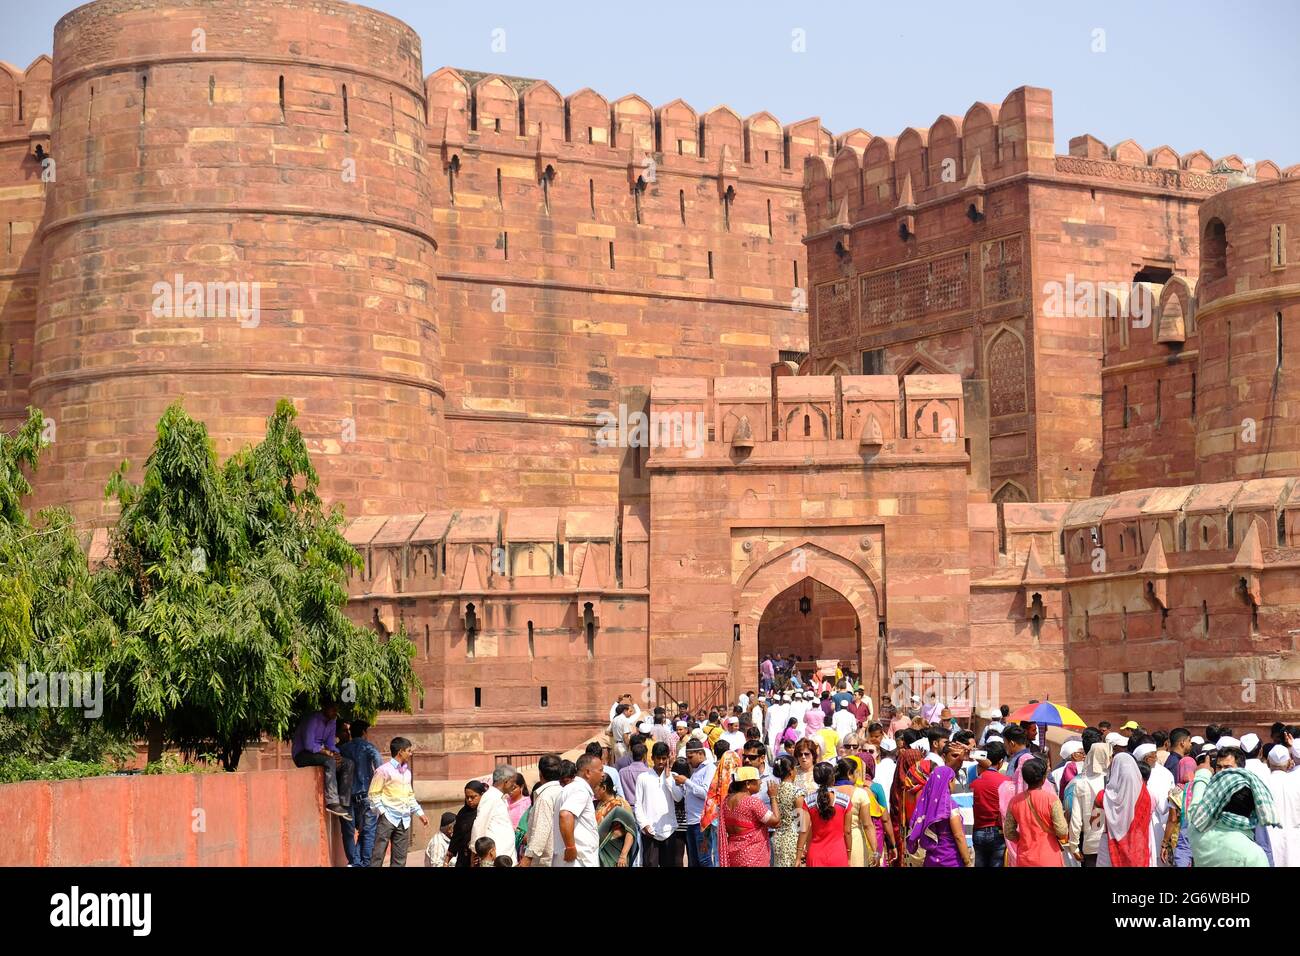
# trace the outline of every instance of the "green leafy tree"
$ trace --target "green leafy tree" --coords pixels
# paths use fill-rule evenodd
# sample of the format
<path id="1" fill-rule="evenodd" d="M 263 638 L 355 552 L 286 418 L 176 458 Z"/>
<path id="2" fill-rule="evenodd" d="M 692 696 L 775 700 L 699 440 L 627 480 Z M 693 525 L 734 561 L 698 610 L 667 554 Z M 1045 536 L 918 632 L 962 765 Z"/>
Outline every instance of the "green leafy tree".
<path id="1" fill-rule="evenodd" d="M 110 561 L 96 576 L 95 593 L 121 632 L 106 663 L 106 715 L 110 724 L 149 744 L 149 761 L 157 761 L 168 744 L 187 754 L 213 753 L 232 771 L 247 744 L 266 734 L 285 738 L 323 696 L 341 701 L 345 711 L 369 716 L 380 710 L 406 710 L 414 683 L 411 645 L 402 632 L 385 641 L 344 615 L 348 569 L 361 566 L 360 557 L 343 537 L 341 510 L 326 511 L 317 493 L 318 482 L 291 403 L 282 399 L 267 424 L 266 439 L 220 465 L 204 425 L 188 416 L 178 402 L 165 412 L 141 482 L 133 485 L 120 469 L 107 489 L 120 503 L 120 518 L 110 537 Z"/>
<path id="2" fill-rule="evenodd" d="M 36 471 L 43 446 L 41 411 L 29 407 L 27 420 L 11 434 L 0 433 L 0 668 L 16 681 L 18 673 L 97 673 L 110 653 L 117 633 L 110 616 L 98 605 L 89 568 L 71 516 L 62 509 L 46 509 L 33 523 L 23 509 L 23 501 L 32 491 L 27 474 Z M 100 721 L 88 717 L 82 708 L 17 708 L 0 710 L 0 762 L 26 765 L 59 759 L 96 763 L 110 750 L 120 757 L 130 748 Z M 24 686 L 13 686 L 16 694 L 24 694 Z"/>

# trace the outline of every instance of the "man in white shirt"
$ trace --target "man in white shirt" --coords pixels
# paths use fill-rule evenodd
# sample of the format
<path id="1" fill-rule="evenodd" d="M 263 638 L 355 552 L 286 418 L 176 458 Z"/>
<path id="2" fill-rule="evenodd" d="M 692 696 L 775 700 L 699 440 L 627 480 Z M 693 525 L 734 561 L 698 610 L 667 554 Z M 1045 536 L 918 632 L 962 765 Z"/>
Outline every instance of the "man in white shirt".
<path id="1" fill-rule="evenodd" d="M 538 760 L 538 771 L 541 782 L 534 788 L 532 795 L 532 809 L 529 815 L 529 829 L 523 857 L 518 864 L 523 867 L 533 866 L 550 867 L 556 832 L 554 828 L 555 806 L 559 799 L 562 788 L 559 782 L 561 760 L 557 754 L 545 754 Z"/>
<path id="2" fill-rule="evenodd" d="M 507 764 L 496 767 L 492 776 L 492 784 L 480 799 L 469 841 L 470 848 L 480 838 L 485 836 L 493 839 L 497 857 L 510 857 L 512 864 L 516 861 L 514 837 L 514 826 L 510 819 L 506 793 L 513 789 L 517 775 L 515 768 Z"/>
<path id="3" fill-rule="evenodd" d="M 848 709 L 846 701 L 840 700 L 831 722 L 832 728 L 843 739 L 856 731 L 857 727 L 857 720 Z"/>
<path id="4" fill-rule="evenodd" d="M 613 743 L 613 755 L 616 761 L 626 754 L 630 747 L 630 737 L 635 732 L 640 714 L 639 708 L 629 701 L 620 701 L 620 709 L 611 721 L 611 735 Z"/>
<path id="5" fill-rule="evenodd" d="M 652 770 L 637 777 L 635 815 L 642 834 L 642 866 L 647 867 L 681 867 L 683 847 L 677 836 L 676 801 L 684 799 L 683 784 L 688 780 L 685 776 L 672 774 L 669 768 L 670 752 L 666 744 L 655 743 L 652 752 Z"/>
<path id="6" fill-rule="evenodd" d="M 727 741 L 731 750 L 739 753 L 743 747 L 745 742 L 744 734 L 739 729 L 739 718 L 732 716 L 725 719 L 723 723 L 725 731 L 720 738 Z"/>
<path id="7" fill-rule="evenodd" d="M 1268 829 L 1275 867 L 1300 867 L 1300 774 L 1290 772 L 1295 764 L 1288 749 L 1284 744 L 1276 744 L 1268 752 L 1269 775 L 1267 779 L 1279 825 Z"/>
<path id="8" fill-rule="evenodd" d="M 599 867 L 598 849 L 599 840 L 594 808 L 594 786 L 605 774 L 603 761 L 599 756 L 583 753 L 576 762 L 577 775 L 572 782 L 563 788 L 555 806 L 553 826 L 557 838 L 551 861 L 551 867 Z"/>
<path id="9" fill-rule="evenodd" d="M 802 738 L 804 722 L 803 719 L 804 715 L 811 705 L 812 695 L 806 691 L 801 694 L 797 694 L 790 706 L 789 717 L 795 718 L 797 722 L 796 728 Z"/>
<path id="10" fill-rule="evenodd" d="M 750 696 L 748 692 L 742 692 L 739 696 L 738 703 L 742 711 L 748 709 L 749 706 Z"/>
<path id="11" fill-rule="evenodd" d="M 776 702 L 769 706 L 767 718 L 767 740 L 774 752 L 780 753 L 780 736 L 785 728 L 790 710 L 788 695 L 783 694 Z"/>

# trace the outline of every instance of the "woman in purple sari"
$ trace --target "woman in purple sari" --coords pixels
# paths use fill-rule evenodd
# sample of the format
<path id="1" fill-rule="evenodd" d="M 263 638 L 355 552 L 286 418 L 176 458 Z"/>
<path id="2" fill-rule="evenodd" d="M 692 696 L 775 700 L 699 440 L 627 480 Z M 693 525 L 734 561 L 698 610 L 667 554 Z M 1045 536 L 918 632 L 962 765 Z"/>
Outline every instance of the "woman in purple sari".
<path id="1" fill-rule="evenodd" d="M 954 771 L 946 765 L 936 768 L 930 775 L 919 797 L 911 820 L 907 838 L 907 851 L 914 854 L 919 847 L 925 850 L 924 867 L 952 867 L 971 866 L 970 851 L 966 845 L 962 817 L 950 793 L 957 779 Z"/>

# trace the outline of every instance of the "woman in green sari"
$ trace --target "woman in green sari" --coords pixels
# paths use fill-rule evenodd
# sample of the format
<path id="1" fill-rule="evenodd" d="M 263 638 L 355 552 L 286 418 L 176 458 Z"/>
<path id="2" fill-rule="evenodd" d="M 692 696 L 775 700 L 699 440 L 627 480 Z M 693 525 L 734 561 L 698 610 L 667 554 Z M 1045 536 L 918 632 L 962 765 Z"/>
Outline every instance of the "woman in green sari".
<path id="1" fill-rule="evenodd" d="M 1274 810 L 1271 792 L 1265 781 L 1252 772 L 1234 767 L 1215 772 L 1206 786 L 1202 797 L 1194 803 L 1189 812 L 1190 825 L 1201 834 L 1193 846 L 1193 864 L 1196 868 L 1209 867 L 1267 867 L 1269 863 L 1265 852 L 1254 839 L 1255 827 L 1276 825 L 1277 816 Z"/>
<path id="2" fill-rule="evenodd" d="M 597 785 L 595 814 L 598 826 L 600 867 L 629 867 L 635 864 L 637 856 L 637 837 L 638 827 L 631 807 L 615 790 L 611 777 L 606 773 Z"/>

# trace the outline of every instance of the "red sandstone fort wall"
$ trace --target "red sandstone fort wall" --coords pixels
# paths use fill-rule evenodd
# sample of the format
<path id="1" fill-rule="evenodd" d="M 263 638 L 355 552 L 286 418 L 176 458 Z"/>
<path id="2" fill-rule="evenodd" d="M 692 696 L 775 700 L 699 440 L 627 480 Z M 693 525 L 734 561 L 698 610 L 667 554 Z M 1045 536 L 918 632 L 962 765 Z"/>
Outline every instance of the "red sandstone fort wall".
<path id="1" fill-rule="evenodd" d="M 323 493 L 355 513 L 407 510 L 439 500 L 445 461 L 429 180 L 424 165 L 424 109 L 419 40 L 407 27 L 383 15 L 345 4 L 274 0 L 256 5 L 179 5 L 102 0 L 65 16 L 56 27 L 52 151 L 58 167 L 40 237 L 44 245 L 30 397 L 55 424 L 55 440 L 38 477 L 37 503 L 67 503 L 84 519 L 103 515 L 102 485 L 123 458 L 139 468 L 153 443 L 155 423 L 168 403 L 180 399 L 207 424 L 223 457 L 263 435 L 265 419 L 281 396 L 294 399 L 321 474 Z M 232 301 L 161 301 L 158 285 L 173 286 L 179 273 L 185 282 L 237 285 L 245 313 L 231 316 Z"/>
<path id="2" fill-rule="evenodd" d="M 434 228 L 439 240 L 439 312 L 448 319 L 444 346 L 453 450 L 457 460 L 448 494 L 456 505 L 589 505 L 644 501 L 649 491 L 643 451 L 598 447 L 593 442 L 595 417 L 601 411 L 645 410 L 649 380 L 656 375 L 766 374 L 782 353 L 806 351 L 804 224 L 800 187 L 804 156 L 829 150 L 830 138 L 815 119 L 783 127 L 768 113 L 741 118 L 724 105 L 700 115 L 680 99 L 655 109 L 635 94 L 611 102 L 589 89 L 563 97 L 546 82 L 444 70 L 427 78 Z"/>
<path id="3" fill-rule="evenodd" d="M 40 258 L 39 227 L 45 211 L 47 187 L 42 179 L 43 163 L 34 153 L 38 145 L 48 153 L 50 138 L 49 94 L 52 65 L 50 57 L 40 56 L 24 72 L 0 61 L 0 256 L 0 429 L 9 429 L 25 417 L 24 411 L 29 399 L 34 328 L 38 297 Z"/>

